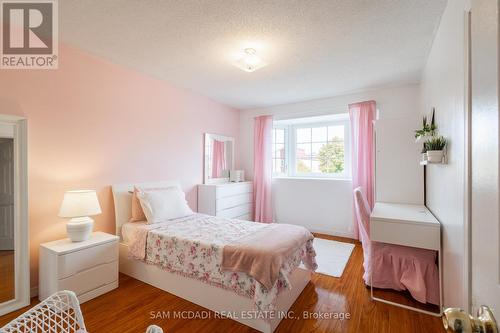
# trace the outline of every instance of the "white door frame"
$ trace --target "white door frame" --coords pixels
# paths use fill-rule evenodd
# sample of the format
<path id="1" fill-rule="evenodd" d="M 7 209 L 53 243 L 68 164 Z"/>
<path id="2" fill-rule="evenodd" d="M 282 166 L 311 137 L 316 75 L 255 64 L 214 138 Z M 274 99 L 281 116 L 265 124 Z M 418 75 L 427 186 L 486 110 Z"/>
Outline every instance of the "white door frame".
<path id="1" fill-rule="evenodd" d="M 499 63 L 498 56 L 499 51 L 498 38 L 500 32 L 498 23 L 500 19 L 498 11 L 500 0 L 472 0 L 470 9 L 472 16 L 470 34 L 472 43 L 470 64 L 472 68 L 471 83 L 472 93 L 470 97 L 471 126 L 474 136 L 470 146 L 470 153 L 474 162 L 469 170 L 472 176 L 468 194 L 470 198 L 470 217 L 468 223 L 468 262 L 469 282 L 467 290 L 469 313 L 474 312 L 483 304 L 491 307 L 497 318 L 499 317 L 500 305 L 498 296 L 500 292 L 500 283 L 498 283 L 499 256 L 498 240 L 499 202 L 498 189 L 500 185 L 498 167 L 499 160 L 498 155 L 499 140 L 498 133 L 499 124 L 498 107 L 498 87 L 499 83 L 498 70 Z M 484 221 L 491 221 L 492 225 L 484 224 Z"/>
<path id="2" fill-rule="evenodd" d="M 27 159 L 27 118 L 8 115 L 0 115 L 0 123 L 13 125 L 14 131 L 14 240 L 15 286 L 15 298 L 0 304 L 0 316 L 26 306 L 30 304 L 30 264 L 29 241 L 28 208 L 28 188 Z"/>

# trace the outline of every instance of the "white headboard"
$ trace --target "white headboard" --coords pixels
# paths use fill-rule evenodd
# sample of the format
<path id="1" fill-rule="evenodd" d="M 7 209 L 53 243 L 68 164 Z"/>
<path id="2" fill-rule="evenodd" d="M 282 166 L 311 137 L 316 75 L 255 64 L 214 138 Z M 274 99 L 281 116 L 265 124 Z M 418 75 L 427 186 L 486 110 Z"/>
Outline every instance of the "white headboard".
<path id="1" fill-rule="evenodd" d="M 119 184 L 112 185 L 112 190 L 114 202 L 115 211 L 116 229 L 116 235 L 121 236 L 121 229 L 122 225 L 130 220 L 131 216 L 131 206 L 132 192 L 135 186 L 147 188 L 156 188 L 161 187 L 178 186 L 180 189 L 180 182 L 176 180 L 167 181 L 149 182 L 141 183 Z"/>

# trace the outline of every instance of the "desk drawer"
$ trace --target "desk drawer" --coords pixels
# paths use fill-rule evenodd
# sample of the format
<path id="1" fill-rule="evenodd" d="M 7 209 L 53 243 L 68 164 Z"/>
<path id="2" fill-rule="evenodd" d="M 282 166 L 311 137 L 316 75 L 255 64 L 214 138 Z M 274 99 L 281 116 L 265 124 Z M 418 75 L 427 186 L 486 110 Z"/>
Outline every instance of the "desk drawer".
<path id="1" fill-rule="evenodd" d="M 379 242 L 427 249 L 440 250 L 440 228 L 435 226 L 407 223 L 399 223 L 375 219 L 370 219 L 370 240 Z"/>
<path id="2" fill-rule="evenodd" d="M 118 261 L 113 262 L 94 267 L 90 269 L 64 279 L 59 280 L 59 290 L 69 290 L 74 291 L 78 296 L 111 283 L 117 281 L 118 277 Z"/>
<path id="3" fill-rule="evenodd" d="M 58 271 L 57 275 L 58 279 L 62 279 L 93 267 L 112 262 L 118 260 L 118 241 L 113 241 L 89 248 L 84 249 L 66 254 L 58 256 Z"/>

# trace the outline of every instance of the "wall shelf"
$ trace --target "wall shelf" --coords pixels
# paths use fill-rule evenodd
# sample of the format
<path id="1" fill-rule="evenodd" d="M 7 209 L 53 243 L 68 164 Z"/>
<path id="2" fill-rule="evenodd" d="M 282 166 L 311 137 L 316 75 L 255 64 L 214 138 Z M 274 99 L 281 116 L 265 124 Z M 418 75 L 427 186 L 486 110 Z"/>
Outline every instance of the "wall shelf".
<path id="1" fill-rule="evenodd" d="M 444 162 L 434 162 L 424 161 L 420 161 L 420 165 L 424 165 L 435 164 L 444 164 Z"/>
<path id="2" fill-rule="evenodd" d="M 425 166 L 425 165 L 436 164 L 446 164 L 446 163 L 442 161 L 440 162 L 434 162 L 424 161 L 420 161 L 420 165 Z"/>

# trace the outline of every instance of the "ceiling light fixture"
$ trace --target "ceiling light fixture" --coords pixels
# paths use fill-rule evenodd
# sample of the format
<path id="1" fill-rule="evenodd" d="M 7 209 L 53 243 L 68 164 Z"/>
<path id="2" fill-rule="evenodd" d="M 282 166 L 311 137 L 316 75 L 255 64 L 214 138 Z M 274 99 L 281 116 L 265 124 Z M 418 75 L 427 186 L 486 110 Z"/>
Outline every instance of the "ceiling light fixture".
<path id="1" fill-rule="evenodd" d="M 252 72 L 263 67 L 267 65 L 263 60 L 256 55 L 256 50 L 253 48 L 246 48 L 242 57 L 237 60 L 234 64 L 237 67 L 247 72 Z"/>

